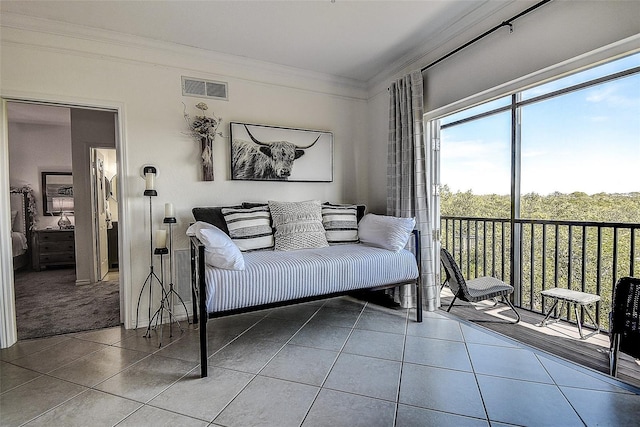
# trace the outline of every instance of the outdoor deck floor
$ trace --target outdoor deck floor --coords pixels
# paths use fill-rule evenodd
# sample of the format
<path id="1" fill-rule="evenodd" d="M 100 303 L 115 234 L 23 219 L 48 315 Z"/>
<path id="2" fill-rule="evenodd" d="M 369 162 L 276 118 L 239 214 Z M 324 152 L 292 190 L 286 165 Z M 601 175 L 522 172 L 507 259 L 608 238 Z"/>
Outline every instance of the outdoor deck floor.
<path id="1" fill-rule="evenodd" d="M 609 373 L 609 361 L 608 356 L 609 338 L 607 334 L 599 333 L 585 340 L 580 340 L 577 325 L 562 321 L 543 327 L 535 326 L 543 320 L 544 316 L 522 309 L 517 309 L 521 316 L 521 322 L 515 325 L 506 322 L 514 318 L 513 313 L 506 304 L 500 303 L 494 306 L 493 300 L 471 304 L 463 301 L 457 300 L 450 313 L 462 319 L 470 321 L 477 325 L 482 326 L 531 346 L 600 372 Z M 636 360 L 625 354 L 620 354 L 618 379 L 640 388 L 640 365 Z M 443 288 L 441 295 L 441 310 L 446 311 L 452 299 L 452 294 L 448 288 Z M 591 331 L 586 329 L 585 334 Z"/>

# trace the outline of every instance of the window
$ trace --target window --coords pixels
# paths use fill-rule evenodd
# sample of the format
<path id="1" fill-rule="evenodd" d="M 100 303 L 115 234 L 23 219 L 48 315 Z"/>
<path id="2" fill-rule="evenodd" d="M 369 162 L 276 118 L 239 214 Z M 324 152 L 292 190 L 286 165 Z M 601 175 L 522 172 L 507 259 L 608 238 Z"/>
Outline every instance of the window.
<path id="1" fill-rule="evenodd" d="M 455 216 L 506 217 L 510 216 L 509 192 L 510 194 L 510 113 L 506 111 L 493 114 L 480 120 L 472 120 L 443 130 L 441 134 L 441 165 L 441 182 L 445 184 L 441 200 L 443 214 Z M 481 203 L 474 195 L 507 195 L 493 200 L 492 203 Z"/>
<path id="2" fill-rule="evenodd" d="M 638 213 L 622 217 L 617 213 L 611 213 L 611 218 L 602 210 L 569 209 L 565 205 L 561 209 L 553 195 L 574 195 L 578 197 L 595 197 L 600 194 L 626 194 L 640 199 L 640 182 L 636 171 L 640 161 L 640 54 L 635 54 L 456 113 L 441 119 L 441 155 L 442 215 L 492 217 L 509 218 L 512 198 L 517 218 L 639 222 Z M 491 204 L 480 198 L 466 202 L 464 215 L 454 209 L 459 203 L 449 203 L 447 198 L 466 194 L 491 196 Z M 512 163 L 511 152 L 519 154 Z M 512 181 L 516 194 L 511 195 Z"/>

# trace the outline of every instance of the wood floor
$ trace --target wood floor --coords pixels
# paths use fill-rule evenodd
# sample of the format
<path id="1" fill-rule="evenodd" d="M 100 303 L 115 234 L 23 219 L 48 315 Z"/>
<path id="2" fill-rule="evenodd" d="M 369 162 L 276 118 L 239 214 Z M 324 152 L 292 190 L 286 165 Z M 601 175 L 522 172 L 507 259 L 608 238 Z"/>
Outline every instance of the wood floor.
<path id="1" fill-rule="evenodd" d="M 540 314 L 518 309 L 521 316 L 521 322 L 515 325 L 507 322 L 514 318 L 513 311 L 505 304 L 501 303 L 495 306 L 492 301 L 472 304 L 457 300 L 450 313 L 458 317 L 472 322 L 477 325 L 487 328 L 531 346 L 595 370 L 609 374 L 609 361 L 608 356 L 609 338 L 607 334 L 599 333 L 585 340 L 580 339 L 576 325 L 563 321 L 543 327 L 536 326 L 544 318 Z M 622 353 L 619 359 L 618 379 L 640 388 L 640 365 L 636 360 Z M 446 311 L 452 299 L 452 293 L 446 287 L 441 293 L 441 310 Z"/>

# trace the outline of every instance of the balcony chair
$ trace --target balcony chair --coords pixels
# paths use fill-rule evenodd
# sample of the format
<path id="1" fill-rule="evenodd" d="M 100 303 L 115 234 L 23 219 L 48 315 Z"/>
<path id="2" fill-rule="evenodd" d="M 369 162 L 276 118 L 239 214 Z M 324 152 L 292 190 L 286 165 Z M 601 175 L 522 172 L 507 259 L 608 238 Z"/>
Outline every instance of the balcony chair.
<path id="1" fill-rule="evenodd" d="M 639 325 L 640 321 L 639 317 L 640 309 L 640 279 L 631 277 L 623 277 L 614 285 L 612 304 L 612 310 L 610 314 L 610 350 L 609 354 L 610 366 L 610 374 L 617 377 L 619 351 L 628 354 L 635 358 L 640 358 L 640 329 Z"/>
<path id="2" fill-rule="evenodd" d="M 464 301 L 471 302 L 478 302 L 501 296 L 507 305 L 512 309 L 516 316 L 516 320 L 510 323 L 517 324 L 520 320 L 520 316 L 510 301 L 508 297 L 514 290 L 512 286 L 496 278 L 488 276 L 480 277 L 466 282 L 457 264 L 451 254 L 445 249 L 441 247 L 441 262 L 444 268 L 446 275 L 446 282 L 453 293 L 454 297 L 446 311 L 449 312 L 458 298 Z"/>

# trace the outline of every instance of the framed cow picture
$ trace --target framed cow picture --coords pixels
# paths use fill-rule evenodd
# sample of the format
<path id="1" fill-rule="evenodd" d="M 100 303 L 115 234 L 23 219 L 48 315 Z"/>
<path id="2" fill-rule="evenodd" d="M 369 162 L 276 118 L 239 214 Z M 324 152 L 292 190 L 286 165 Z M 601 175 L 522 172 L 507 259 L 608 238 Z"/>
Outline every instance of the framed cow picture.
<path id="1" fill-rule="evenodd" d="M 245 123 L 231 122 L 230 127 L 231 155 L 231 176 L 233 180 L 272 181 L 307 182 L 333 182 L 333 134 L 327 131 L 307 130 Z"/>

